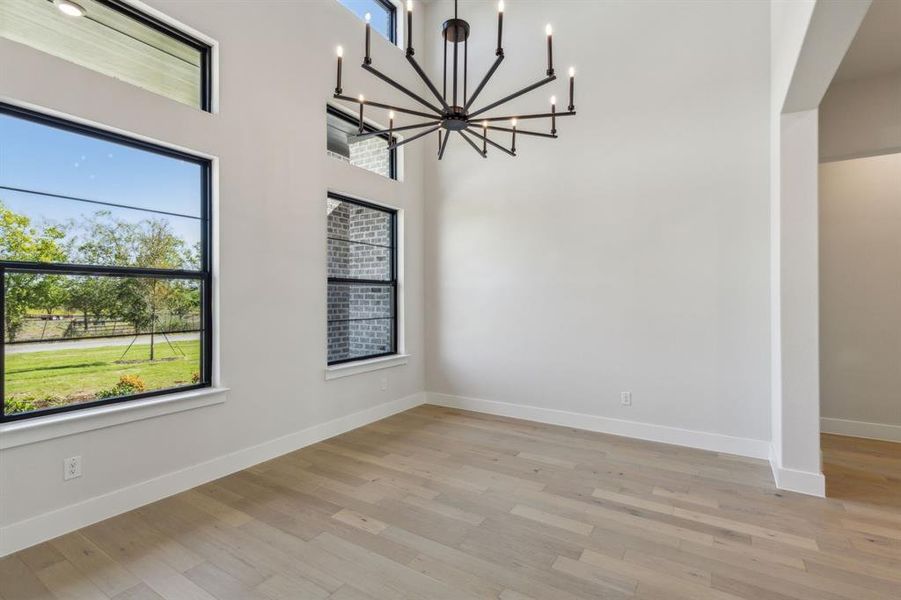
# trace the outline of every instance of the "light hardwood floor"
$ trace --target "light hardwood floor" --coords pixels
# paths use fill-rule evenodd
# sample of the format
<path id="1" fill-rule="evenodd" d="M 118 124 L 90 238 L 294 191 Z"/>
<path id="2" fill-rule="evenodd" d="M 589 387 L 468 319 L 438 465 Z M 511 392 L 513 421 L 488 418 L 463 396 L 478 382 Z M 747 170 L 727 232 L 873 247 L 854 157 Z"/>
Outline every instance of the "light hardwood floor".
<path id="1" fill-rule="evenodd" d="M 98 524 L 0 560 L 0 593 L 5 600 L 39 598 L 218 600 L 307 599 L 358 600 L 407 598 L 528 600 L 619 599 L 880 600 L 901 598 L 901 510 L 887 503 L 869 504 L 857 498 L 824 500 L 775 491 L 766 462 L 430 406 L 423 406 Z"/>
<path id="2" fill-rule="evenodd" d="M 822 434 L 821 444 L 828 496 L 837 499 L 864 502 L 886 506 L 901 512 L 901 443 L 896 443 L 827 434 Z"/>

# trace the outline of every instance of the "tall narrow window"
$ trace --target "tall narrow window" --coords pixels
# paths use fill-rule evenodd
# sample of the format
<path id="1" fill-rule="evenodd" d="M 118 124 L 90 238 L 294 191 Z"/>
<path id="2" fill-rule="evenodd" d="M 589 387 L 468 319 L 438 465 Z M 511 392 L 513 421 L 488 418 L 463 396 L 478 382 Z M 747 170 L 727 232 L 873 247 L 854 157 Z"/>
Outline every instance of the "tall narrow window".
<path id="1" fill-rule="evenodd" d="M 117 0 L 1 0 L 0 5 L 0 37 L 6 38 L 203 110 L 210 110 L 210 47 L 176 29 Z"/>
<path id="2" fill-rule="evenodd" d="M 359 133 L 359 121 L 332 107 L 327 107 L 327 152 L 332 157 L 391 179 L 397 179 L 396 159 L 397 150 L 388 150 L 389 143 L 393 140 L 386 134 L 371 136 L 360 139 L 356 137 Z M 365 123 L 362 130 L 366 133 L 376 131 L 373 127 Z"/>
<path id="3" fill-rule="evenodd" d="M 395 354 L 397 334 L 396 211 L 334 194 L 330 194 L 327 202 L 328 272 L 328 363 L 333 364 Z"/>
<path id="4" fill-rule="evenodd" d="M 394 3 L 389 0 L 337 0 L 343 5 L 349 9 L 361 19 L 364 19 L 367 13 L 371 15 L 371 20 L 372 28 L 393 43 L 396 43 L 397 37 L 396 15 L 397 9 Z"/>
<path id="5" fill-rule="evenodd" d="M 12 420 L 209 385 L 211 373 L 210 166 L 208 160 L 0 104 L 0 279 L 2 290 L 3 329 L 0 374 L 3 401 L 0 420 Z"/>

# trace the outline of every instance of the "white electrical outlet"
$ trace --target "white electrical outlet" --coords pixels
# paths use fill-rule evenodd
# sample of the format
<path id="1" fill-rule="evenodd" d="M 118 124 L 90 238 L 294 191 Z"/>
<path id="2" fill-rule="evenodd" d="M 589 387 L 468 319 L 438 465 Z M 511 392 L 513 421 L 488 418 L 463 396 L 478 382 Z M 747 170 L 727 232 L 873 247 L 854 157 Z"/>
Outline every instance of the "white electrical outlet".
<path id="1" fill-rule="evenodd" d="M 82 475 L 82 456 L 75 456 L 64 459 L 64 480 L 69 480 L 83 476 Z"/>
<path id="2" fill-rule="evenodd" d="M 388 378 L 387 376 L 383 376 L 380 381 L 380 387 L 381 391 L 387 391 L 388 387 Z"/>
<path id="3" fill-rule="evenodd" d="M 621 392 L 621 405 L 626 406 L 632 406 L 632 392 Z"/>

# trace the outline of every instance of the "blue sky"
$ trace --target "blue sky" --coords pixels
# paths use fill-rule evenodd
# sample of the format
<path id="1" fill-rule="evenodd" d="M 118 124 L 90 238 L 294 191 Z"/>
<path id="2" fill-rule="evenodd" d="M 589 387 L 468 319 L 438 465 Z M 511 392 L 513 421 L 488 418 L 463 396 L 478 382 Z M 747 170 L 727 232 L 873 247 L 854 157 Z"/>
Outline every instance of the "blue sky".
<path id="1" fill-rule="evenodd" d="M 378 32 L 387 39 L 388 37 L 388 23 L 387 12 L 379 3 L 374 0 L 339 0 L 339 2 L 356 14 L 362 21 L 367 12 L 372 15 L 371 25 L 372 29 Z"/>
<path id="2" fill-rule="evenodd" d="M 0 113 L 0 185 L 119 204 L 138 209 L 153 209 L 195 217 L 200 217 L 201 167 L 197 164 L 40 124 Z M 10 210 L 29 216 L 34 222 L 59 222 L 91 215 L 107 207 L 86 203 L 0 189 L 0 199 Z M 132 221 L 154 218 L 169 220 L 174 232 L 192 246 L 199 240 L 200 223 L 197 219 L 167 216 L 138 210 L 109 208 L 115 218 Z"/>

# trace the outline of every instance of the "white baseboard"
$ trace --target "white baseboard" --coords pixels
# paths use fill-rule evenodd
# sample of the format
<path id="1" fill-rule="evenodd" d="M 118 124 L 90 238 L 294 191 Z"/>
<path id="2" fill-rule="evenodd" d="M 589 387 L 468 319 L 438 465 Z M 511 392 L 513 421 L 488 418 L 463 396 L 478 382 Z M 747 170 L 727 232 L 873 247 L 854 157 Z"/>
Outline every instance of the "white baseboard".
<path id="1" fill-rule="evenodd" d="M 426 397 L 424 391 L 333 420 L 174 472 L 21 521 L 0 528 L 0 557 L 153 502 L 340 434 L 423 404 Z"/>
<path id="2" fill-rule="evenodd" d="M 670 444 L 766 460 L 770 453 L 770 441 L 744 438 L 626 420 L 545 408 L 428 392 L 427 397 L 430 404 L 528 420 L 645 440 Z"/>
<path id="3" fill-rule="evenodd" d="M 781 467 L 774 446 L 771 446 L 769 460 L 775 484 L 778 489 L 819 497 L 825 497 L 825 476 L 821 473 L 795 470 Z"/>
<path id="4" fill-rule="evenodd" d="M 823 417 L 821 420 L 821 432 L 847 436 L 894 442 L 901 442 L 901 425 L 893 425 L 859 421 Z"/>

